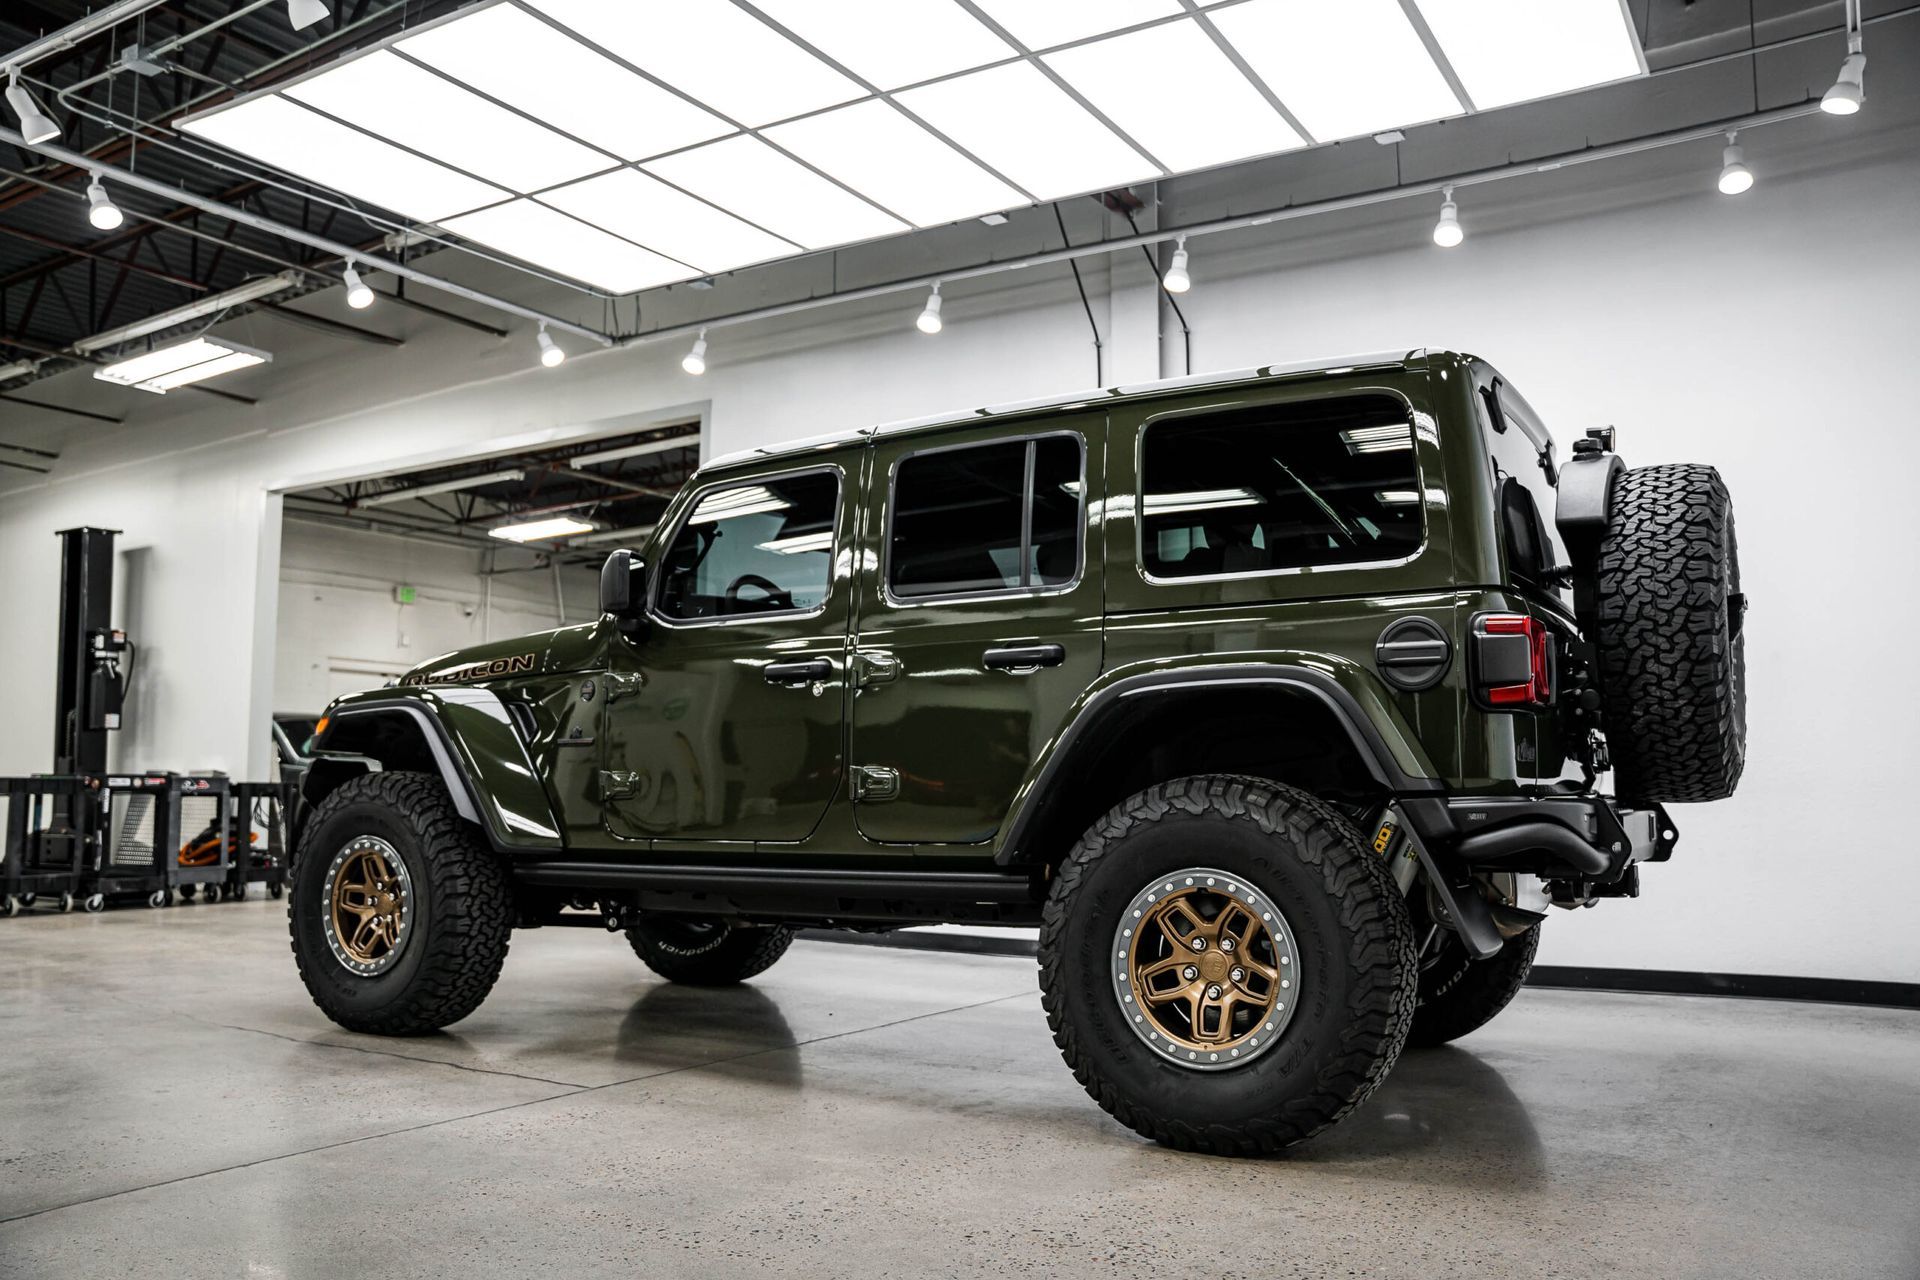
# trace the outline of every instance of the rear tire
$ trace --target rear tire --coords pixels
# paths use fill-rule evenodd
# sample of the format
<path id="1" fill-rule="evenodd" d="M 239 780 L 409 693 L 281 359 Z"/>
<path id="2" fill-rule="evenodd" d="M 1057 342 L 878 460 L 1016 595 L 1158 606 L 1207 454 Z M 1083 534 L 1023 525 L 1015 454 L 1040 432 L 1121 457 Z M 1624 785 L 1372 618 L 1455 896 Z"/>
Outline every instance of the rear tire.
<path id="1" fill-rule="evenodd" d="M 1408 1047 L 1430 1047 L 1453 1041 L 1486 1025 L 1512 1001 L 1525 982 L 1537 952 L 1541 925 L 1535 924 L 1523 933 L 1507 939 L 1500 952 L 1486 960 L 1475 960 L 1452 933 L 1443 935 L 1438 956 L 1420 973 L 1419 998 Z"/>
<path id="2" fill-rule="evenodd" d="M 1062 863 L 1045 908 L 1039 946 L 1043 1001 L 1061 1055 L 1096 1102 L 1124 1125 L 1167 1146 L 1222 1155 L 1273 1153 L 1319 1133 L 1360 1105 L 1384 1079 L 1407 1037 L 1415 1001 L 1416 953 L 1406 905 L 1386 869 L 1342 814 L 1306 793 L 1256 778 L 1210 775 L 1174 780 L 1140 792 L 1094 823 Z M 1196 893 L 1196 911 L 1220 927 L 1230 911 L 1244 913 L 1246 940 L 1265 927 L 1262 950 L 1243 940 L 1228 978 L 1205 962 L 1227 930 L 1195 950 L 1197 981 L 1208 1000 L 1238 982 L 1242 955 L 1292 979 L 1278 995 L 1294 1007 L 1260 1015 L 1247 1034 L 1272 1034 L 1268 1044 L 1229 1037 L 1224 1014 L 1210 1025 L 1206 1006 L 1193 997 L 1200 1027 L 1173 1050 L 1147 1027 L 1168 1028 L 1166 993 L 1154 1000 L 1152 972 L 1167 962 L 1140 954 L 1148 934 L 1129 931 L 1146 916 L 1166 917 L 1172 900 Z M 1116 982 L 1116 964 L 1139 979 L 1132 985 Z M 1172 943 L 1163 935 L 1154 956 Z"/>
<path id="3" fill-rule="evenodd" d="M 699 986 L 725 986 L 738 984 L 767 970 L 785 954 L 796 932 L 787 926 L 744 926 L 716 920 L 662 915 L 651 917 L 625 931 L 634 953 L 657 975 L 677 983 Z"/>
<path id="4" fill-rule="evenodd" d="M 353 1031 L 384 1035 L 418 1035 L 435 1031 L 468 1015 L 484 1000 L 500 973 L 507 952 L 512 918 L 510 886 L 501 861 L 456 811 L 443 783 L 427 774 L 379 771 L 351 779 L 327 796 L 308 823 L 295 873 L 298 884 L 288 910 L 292 946 L 302 978 L 317 1006 L 339 1025 Z M 406 886 L 390 895 L 401 903 L 399 940 L 378 953 L 358 947 L 339 923 L 352 908 L 337 908 L 331 878 L 343 874 L 339 863 L 356 848 L 378 850 L 382 859 L 398 859 L 388 879 Z"/>
<path id="5" fill-rule="evenodd" d="M 1621 797 L 1642 803 L 1703 802 L 1730 797 L 1742 775 L 1745 753 L 1745 665 L 1737 543 L 1729 492 L 1715 468 L 1698 465 L 1664 465 L 1627 470 L 1614 481 L 1609 521 L 1600 554 L 1598 650 L 1605 730 Z"/>

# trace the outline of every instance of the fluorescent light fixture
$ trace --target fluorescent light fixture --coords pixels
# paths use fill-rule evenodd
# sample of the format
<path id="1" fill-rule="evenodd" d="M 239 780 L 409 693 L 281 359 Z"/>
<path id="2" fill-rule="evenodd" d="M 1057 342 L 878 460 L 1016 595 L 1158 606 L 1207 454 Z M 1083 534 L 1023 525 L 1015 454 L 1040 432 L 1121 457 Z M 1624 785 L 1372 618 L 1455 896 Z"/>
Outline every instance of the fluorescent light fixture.
<path id="1" fill-rule="evenodd" d="M 709 140 L 733 131 L 725 121 L 513 4 L 497 4 L 468 12 L 398 42 L 396 49 L 583 142 L 632 161 Z"/>
<path id="2" fill-rule="evenodd" d="M 286 96 L 460 170 L 521 193 L 529 192 L 612 167 L 613 159 L 489 101 L 389 50 L 381 50 L 334 64 L 329 70 L 284 89 Z"/>
<path id="3" fill-rule="evenodd" d="M 688 518 L 688 523 L 708 523 L 740 516 L 768 513 L 790 509 L 790 504 L 763 486 L 748 485 L 712 494 L 701 500 Z"/>
<path id="4" fill-rule="evenodd" d="M 706 331 L 704 327 L 681 362 L 681 367 L 686 373 L 696 376 L 703 375 L 707 368 L 705 356 L 707 348 Z"/>
<path id="5" fill-rule="evenodd" d="M 1026 196 L 993 176 L 886 101 L 874 99 L 765 130 L 763 136 L 916 225 L 926 227 L 960 220 L 988 211 L 1029 203 Z"/>
<path id="6" fill-rule="evenodd" d="M 759 0 L 755 7 L 809 45 L 883 91 L 966 70 L 1014 56 L 1013 48 L 953 0 L 778 0 Z"/>
<path id="7" fill-rule="evenodd" d="M 812 171 L 754 136 L 740 135 L 650 162 L 645 168 L 660 177 L 810 250 L 906 231 L 907 225 Z"/>
<path id="8" fill-rule="evenodd" d="M 1382 505 L 1393 506 L 1415 505 L 1421 501 L 1420 492 L 1413 490 L 1389 490 L 1385 491 L 1376 491 L 1373 496 L 1376 502 Z"/>
<path id="9" fill-rule="evenodd" d="M 1260 505 L 1264 500 L 1255 492 L 1244 488 L 1150 494 L 1143 496 L 1143 512 L 1148 515 L 1231 508 Z"/>
<path id="10" fill-rule="evenodd" d="M 1477 109 L 1485 110 L 1637 76 L 1645 72 L 1641 46 L 1624 4 L 1614 0 L 1417 0 L 1419 11 Z"/>
<path id="11" fill-rule="evenodd" d="M 385 505 L 488 485 L 524 479 L 525 473 L 522 469 L 507 469 L 480 475 L 380 493 L 359 499 L 350 504 L 355 507 L 368 507 Z"/>
<path id="12" fill-rule="evenodd" d="M 177 122 L 181 130 L 324 186 L 418 220 L 432 222 L 505 199 L 509 193 L 328 118 L 278 94 L 264 94 L 219 110 Z"/>
<path id="13" fill-rule="evenodd" d="M 1314 139 L 1325 142 L 1458 115 L 1464 110 L 1396 0 L 1342 0 L 1337 4 L 1300 3 L 1296 0 L 1251 0 L 1241 4 L 1209 11 L 1209 18 Z"/>
<path id="14" fill-rule="evenodd" d="M 1189 270 L 1189 254 L 1185 247 L 1186 235 L 1181 235 L 1176 238 L 1176 248 L 1168 268 L 1161 279 L 1163 287 L 1168 293 L 1183 294 L 1191 290 L 1191 280 Z"/>
<path id="15" fill-rule="evenodd" d="M 1844 62 L 1835 83 L 1821 98 L 1821 109 L 1828 114 L 1851 115 L 1860 112 L 1864 98 L 1864 73 L 1865 57 L 1861 49 L 1859 34 L 1850 35 L 1850 51 Z"/>
<path id="16" fill-rule="evenodd" d="M 569 467 L 581 469 L 602 463 L 688 448 L 697 448 L 699 441 L 699 432 L 692 432 L 683 435 L 605 450 L 577 456 L 569 460 Z"/>
<path id="17" fill-rule="evenodd" d="M 346 291 L 346 300 L 351 309 L 362 310 L 369 308 L 375 300 L 376 295 L 360 276 L 354 263 L 348 262 L 343 270 L 342 281 Z"/>
<path id="18" fill-rule="evenodd" d="M 1339 431 L 1339 437 L 1352 455 L 1408 451 L 1412 448 L 1411 427 L 1407 422 Z"/>
<path id="19" fill-rule="evenodd" d="M 1432 237 L 1436 245 L 1445 248 L 1457 247 L 1464 240 L 1464 231 L 1458 219 L 1457 205 L 1453 199 L 1453 186 L 1443 187 L 1443 203 L 1440 216 L 1433 230 Z"/>
<path id="20" fill-rule="evenodd" d="M 503 205 L 440 221 L 443 229 L 619 295 L 703 274 L 696 270 L 528 199 L 518 199 Z"/>
<path id="21" fill-rule="evenodd" d="M 777 539 L 756 544 L 756 549 L 787 555 L 832 551 L 834 534 L 830 531 Z"/>
<path id="22" fill-rule="evenodd" d="M 898 94 L 899 104 L 1040 200 L 1112 188 L 1159 176 L 1155 167 L 1029 63 L 1021 62 L 972 73 Z"/>
<path id="23" fill-rule="evenodd" d="M 283 292 L 305 281 L 302 273 L 291 271 L 260 278 L 221 292 L 120 327 L 84 338 L 73 344 L 74 351 L 90 353 L 173 328 L 210 315 L 215 315 L 235 307 Z"/>
<path id="24" fill-rule="evenodd" d="M 488 531 L 491 537 L 522 543 L 538 540 L 554 540 L 592 531 L 597 527 L 589 522 L 570 516 L 559 516 L 497 526 Z"/>
<path id="25" fill-rule="evenodd" d="M 602 531 L 574 538 L 573 545 L 585 546 L 640 539 L 653 532 L 656 526 L 650 524 Z"/>
<path id="26" fill-rule="evenodd" d="M 287 12 L 289 24 L 294 31 L 303 30 L 327 17 L 330 11 L 324 0 L 287 0 Z"/>
<path id="27" fill-rule="evenodd" d="M 169 390 L 271 360 L 270 354 L 234 342 L 201 337 L 137 355 L 97 368 L 93 374 L 96 379 L 162 394 Z"/>
<path id="28" fill-rule="evenodd" d="M 1728 132 L 1727 137 L 1728 144 L 1723 151 L 1723 166 L 1717 181 L 1717 188 L 1722 195 L 1736 195 L 1744 193 L 1754 185 L 1754 175 L 1744 161 L 1744 150 L 1737 142 L 1737 132 Z"/>
<path id="29" fill-rule="evenodd" d="M 712 110 L 747 127 L 755 127 L 865 96 L 862 87 L 728 0 L 678 0 L 670 5 L 608 3 L 604 0 L 531 0 L 532 5 L 589 41 L 644 72 L 680 90 Z"/>
<path id="30" fill-rule="evenodd" d="M 537 333 L 537 344 L 541 366 L 549 368 L 556 367 L 566 360 L 566 352 L 559 347 L 548 333 L 546 322 L 541 320 Z"/>
<path id="31" fill-rule="evenodd" d="M 1040 50 L 1152 20 L 1178 15 L 1182 10 L 1175 0 L 995 0 L 978 0 L 978 7 L 1030 50 Z"/>
<path id="32" fill-rule="evenodd" d="M 916 322 L 916 327 L 922 333 L 931 335 L 940 333 L 944 327 L 941 313 L 942 305 L 939 282 L 936 281 Z"/>
<path id="33" fill-rule="evenodd" d="M 628 167 L 543 193 L 541 201 L 708 274 L 798 253 L 800 248 L 649 175 Z"/>
<path id="34" fill-rule="evenodd" d="M 112 230 L 121 226 L 124 220 L 124 214 L 113 202 L 97 172 L 90 181 L 86 191 L 89 207 L 88 217 L 91 225 L 100 230 Z"/>
<path id="35" fill-rule="evenodd" d="M 21 135 L 28 144 L 37 144 L 51 141 L 61 136 L 60 127 L 39 105 L 29 90 L 20 83 L 18 68 L 9 68 L 5 97 L 18 118 Z"/>
<path id="36" fill-rule="evenodd" d="M 1304 141 L 1196 22 L 1181 20 L 1053 53 L 1043 60 L 1129 136 L 1167 166 L 1176 170 L 1199 169 L 1300 147 Z M 1153 85 L 1152 93 L 1141 93 L 1141 85 Z"/>

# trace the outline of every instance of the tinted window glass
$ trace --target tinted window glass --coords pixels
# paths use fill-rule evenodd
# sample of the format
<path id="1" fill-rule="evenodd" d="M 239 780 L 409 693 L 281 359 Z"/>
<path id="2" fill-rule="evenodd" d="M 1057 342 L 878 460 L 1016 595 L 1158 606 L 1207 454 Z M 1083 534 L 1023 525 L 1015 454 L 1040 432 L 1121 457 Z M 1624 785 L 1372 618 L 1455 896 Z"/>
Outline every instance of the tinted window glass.
<path id="1" fill-rule="evenodd" d="M 816 609 L 824 600 L 830 584 L 838 480 L 835 474 L 820 472 L 712 490 L 699 499 L 664 556 L 658 610 L 668 618 L 699 619 Z"/>
<path id="2" fill-rule="evenodd" d="M 1054 436 L 927 452 L 908 457 L 898 466 L 894 487 L 888 569 L 890 591 L 904 598 L 1010 590 L 1069 583 L 1078 575 L 1083 492 L 1080 438 Z"/>
<path id="3" fill-rule="evenodd" d="M 1528 412 L 1518 394 L 1504 384 L 1482 388 L 1481 408 L 1489 428 L 1497 423 L 1504 428 L 1487 430 L 1486 440 L 1502 498 L 1502 517 L 1510 570 L 1517 576 L 1538 583 L 1541 573 L 1565 562 L 1565 550 L 1553 521 L 1557 513 L 1557 495 L 1553 477 L 1541 463 L 1540 449 L 1512 415 Z"/>
<path id="4" fill-rule="evenodd" d="M 1395 559 L 1412 554 L 1422 541 L 1422 506 L 1408 409 L 1391 397 L 1367 396 L 1272 406 L 1169 419 L 1148 426 L 1143 443 L 1142 547 L 1145 567 L 1153 576 L 1171 578 L 1263 572 L 1278 569 Z"/>

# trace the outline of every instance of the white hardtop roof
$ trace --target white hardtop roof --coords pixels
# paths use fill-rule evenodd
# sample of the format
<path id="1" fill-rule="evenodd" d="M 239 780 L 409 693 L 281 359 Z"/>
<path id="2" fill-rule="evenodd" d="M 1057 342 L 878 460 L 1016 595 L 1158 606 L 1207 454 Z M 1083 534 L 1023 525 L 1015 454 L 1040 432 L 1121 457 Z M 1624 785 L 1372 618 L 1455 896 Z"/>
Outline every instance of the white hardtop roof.
<path id="1" fill-rule="evenodd" d="M 1414 348 L 1329 359 L 1305 360 L 1105 387 L 899 421 L 817 435 L 773 445 L 738 451 L 709 460 L 701 469 L 701 473 L 754 460 L 781 457 L 833 445 L 849 444 L 872 437 L 941 426 L 956 426 L 991 418 L 1088 405 L 1107 400 L 1243 381 L 1254 378 L 1276 378 L 1309 374 L 1338 375 L 1369 367 L 1406 365 L 1427 355 L 1429 348 Z"/>

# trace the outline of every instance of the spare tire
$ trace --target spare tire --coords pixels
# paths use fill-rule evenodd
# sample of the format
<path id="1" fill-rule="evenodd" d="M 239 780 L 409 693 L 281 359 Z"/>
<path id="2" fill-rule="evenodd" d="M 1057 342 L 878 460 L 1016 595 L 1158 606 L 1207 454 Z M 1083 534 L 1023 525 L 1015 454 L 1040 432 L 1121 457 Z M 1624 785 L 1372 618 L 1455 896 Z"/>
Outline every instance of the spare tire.
<path id="1" fill-rule="evenodd" d="M 1713 801 L 1732 795 L 1741 774 L 1745 755 L 1745 677 L 1742 623 L 1746 600 L 1740 592 L 1736 534 L 1729 493 L 1717 470 L 1707 465 L 1677 464 L 1628 469 L 1615 478 L 1598 572 L 1598 648 L 1603 721 L 1621 798 L 1642 803 Z"/>

